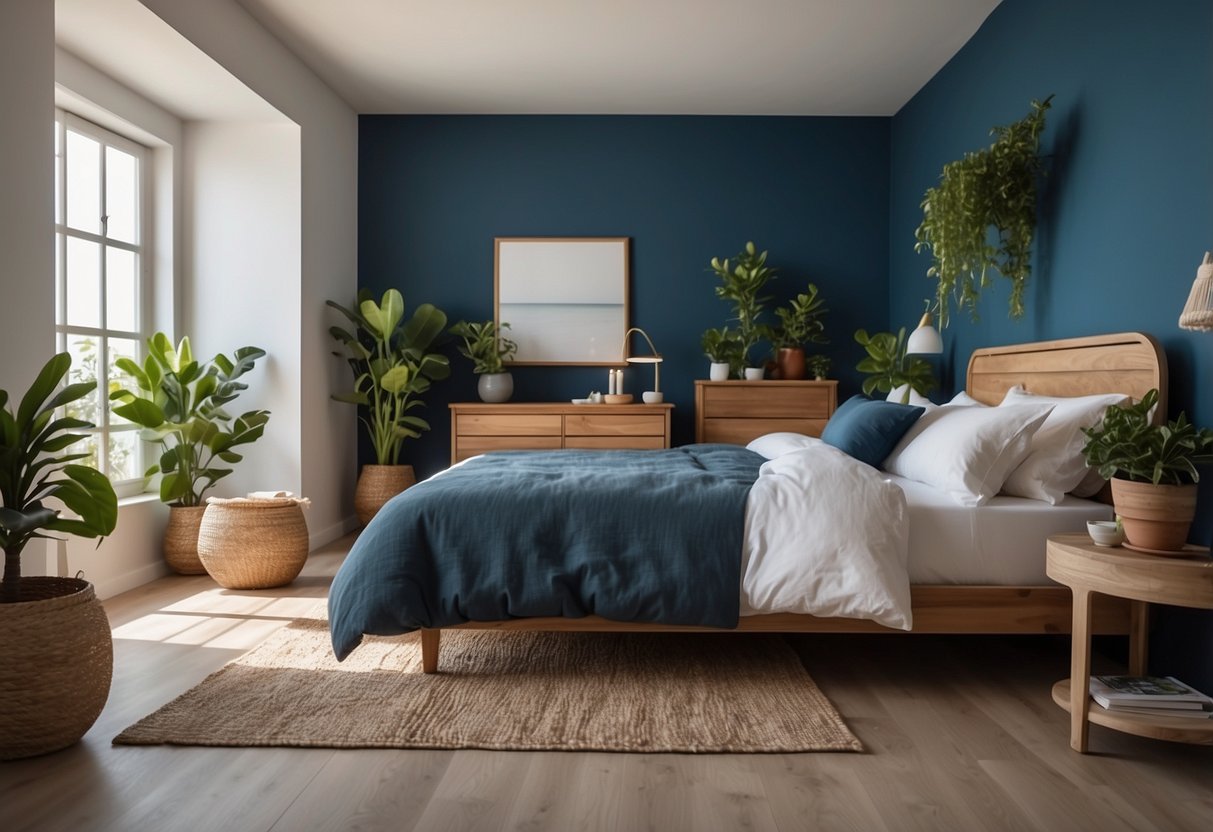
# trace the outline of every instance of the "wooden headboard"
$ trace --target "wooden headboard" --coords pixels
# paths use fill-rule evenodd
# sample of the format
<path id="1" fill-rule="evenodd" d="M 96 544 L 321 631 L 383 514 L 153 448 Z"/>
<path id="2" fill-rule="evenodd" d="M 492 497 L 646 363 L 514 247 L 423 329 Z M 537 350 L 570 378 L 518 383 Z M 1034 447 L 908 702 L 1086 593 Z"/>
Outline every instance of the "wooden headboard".
<path id="1" fill-rule="evenodd" d="M 1129 332 L 979 349 L 973 353 L 968 366 L 966 388 L 969 395 L 985 404 L 997 405 L 1012 386 L 1021 385 L 1030 393 L 1053 396 L 1075 396 L 1105 393 L 1123 393 L 1137 400 L 1152 388 L 1159 388 L 1159 405 L 1154 418 L 1165 421 L 1167 410 L 1167 367 L 1165 354 L 1153 337 L 1143 333 Z"/>

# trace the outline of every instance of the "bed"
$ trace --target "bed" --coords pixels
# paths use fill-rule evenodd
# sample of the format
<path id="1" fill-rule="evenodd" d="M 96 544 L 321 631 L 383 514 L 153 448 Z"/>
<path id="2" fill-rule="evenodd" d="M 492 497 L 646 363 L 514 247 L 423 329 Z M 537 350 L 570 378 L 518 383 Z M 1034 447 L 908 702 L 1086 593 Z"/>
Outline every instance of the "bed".
<path id="1" fill-rule="evenodd" d="M 950 521 L 931 521 L 961 531 L 948 542 L 935 544 L 940 552 L 911 555 L 907 605 L 912 611 L 913 633 L 1000 634 L 1059 633 L 1070 631 L 1070 591 L 1043 578 L 1044 540 L 1051 529 L 1040 527 L 1028 534 L 1039 538 L 1038 559 L 1020 566 L 1006 562 L 995 545 L 981 559 L 987 565 L 968 575 L 963 570 L 979 560 L 967 555 L 983 537 L 995 542 L 1010 529 L 1024 529 L 1022 509 L 1013 498 L 997 497 L 978 510 L 953 510 Z M 976 403 L 994 406 L 1016 385 L 1039 395 L 1072 397 L 1100 393 L 1119 393 L 1138 399 L 1150 388 L 1158 388 L 1165 402 L 1167 373 L 1164 354 L 1150 335 L 1125 333 L 980 349 L 973 353 L 968 366 L 965 389 Z M 715 626 L 623 620 L 599 615 L 545 615 L 534 617 L 509 617 L 502 620 L 469 620 L 455 627 L 485 629 L 637 632 L 717 630 Z M 743 600 L 734 632 L 903 632 L 907 629 L 863 618 L 785 612 L 748 614 Z M 1093 633 L 1127 634 L 1130 626 L 1129 604 L 1110 598 L 1094 610 Z M 1071 529 L 1092 510 L 1091 503 L 1067 499 L 1048 511 L 1058 530 Z M 437 672 L 441 628 L 420 626 L 424 672 Z M 902 483 L 911 516 L 934 498 L 913 483 Z M 388 634 L 411 628 L 378 629 L 358 622 L 359 633 Z M 995 583 L 983 581 L 994 567 L 1006 567 Z M 344 609 L 334 610 L 330 612 L 348 617 L 350 604 L 343 600 Z M 341 571 L 334 585 L 334 596 L 347 595 L 340 591 Z M 402 580 L 398 591 L 411 592 L 408 580 Z M 673 620 L 699 620 L 692 613 Z M 632 505 L 633 514 L 643 509 Z"/>

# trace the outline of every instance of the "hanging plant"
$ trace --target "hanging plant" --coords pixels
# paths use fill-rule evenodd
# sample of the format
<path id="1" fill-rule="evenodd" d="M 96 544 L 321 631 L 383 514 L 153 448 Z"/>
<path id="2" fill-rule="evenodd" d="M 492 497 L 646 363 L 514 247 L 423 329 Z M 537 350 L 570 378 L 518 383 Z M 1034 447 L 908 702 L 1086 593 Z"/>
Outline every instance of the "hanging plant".
<path id="1" fill-rule="evenodd" d="M 983 150 L 966 153 L 963 158 L 945 165 L 938 185 L 927 190 L 922 203 L 924 219 L 916 231 L 915 252 L 929 250 L 934 261 L 926 275 L 938 279 L 937 296 L 941 326 L 948 325 L 950 300 L 954 297 L 958 309 L 967 309 L 975 317 L 981 290 L 991 285 L 990 273 L 992 269 L 1010 280 L 1009 317 L 1020 318 L 1024 311 L 1024 293 L 1031 269 L 1030 256 L 1036 221 L 1037 180 L 1044 169 L 1037 150 L 1053 95 L 1042 101 L 1031 101 L 1032 111 L 1019 122 L 993 128 L 994 142 Z M 990 229 L 997 231 L 997 244 L 991 242 Z"/>

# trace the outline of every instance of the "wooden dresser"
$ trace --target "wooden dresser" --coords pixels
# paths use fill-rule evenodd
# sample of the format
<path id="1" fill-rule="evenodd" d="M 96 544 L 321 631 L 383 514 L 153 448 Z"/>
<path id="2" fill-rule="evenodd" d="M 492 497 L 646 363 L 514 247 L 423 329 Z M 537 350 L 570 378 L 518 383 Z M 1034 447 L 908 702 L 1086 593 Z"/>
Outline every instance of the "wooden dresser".
<path id="1" fill-rule="evenodd" d="M 569 403 L 451 403 L 451 464 L 487 451 L 535 449 L 658 449 L 670 447 L 670 431 L 672 404 L 576 405 Z"/>
<path id="2" fill-rule="evenodd" d="M 790 431 L 818 437 L 837 406 L 837 381 L 793 381 L 771 380 L 753 381 L 731 380 L 718 382 L 698 379 L 695 383 L 696 422 L 696 442 L 744 444 L 763 434 L 780 431 Z"/>

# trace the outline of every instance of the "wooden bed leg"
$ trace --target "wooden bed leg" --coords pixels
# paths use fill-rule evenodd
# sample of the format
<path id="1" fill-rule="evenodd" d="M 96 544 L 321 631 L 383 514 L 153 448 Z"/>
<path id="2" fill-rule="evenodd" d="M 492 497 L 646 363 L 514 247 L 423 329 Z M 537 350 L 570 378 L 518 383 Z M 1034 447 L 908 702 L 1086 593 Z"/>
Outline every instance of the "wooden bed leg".
<path id="1" fill-rule="evenodd" d="M 440 629 L 421 629 L 422 662 L 423 672 L 427 674 L 437 673 L 440 644 Z"/>

